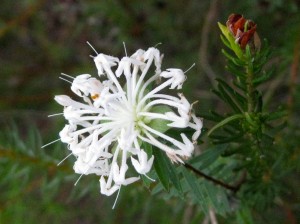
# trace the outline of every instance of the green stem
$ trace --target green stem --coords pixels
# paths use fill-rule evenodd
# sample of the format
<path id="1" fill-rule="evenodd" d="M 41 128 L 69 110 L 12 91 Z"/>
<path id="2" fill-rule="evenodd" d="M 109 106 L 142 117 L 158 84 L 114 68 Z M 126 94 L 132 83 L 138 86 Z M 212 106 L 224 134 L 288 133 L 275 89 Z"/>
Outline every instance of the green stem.
<path id="1" fill-rule="evenodd" d="M 250 113 L 254 112 L 254 95 L 253 78 L 253 70 L 252 57 L 248 58 L 248 62 L 246 66 L 246 70 L 247 78 L 246 80 L 247 84 L 247 109 L 248 113 Z"/>
<path id="2" fill-rule="evenodd" d="M 246 88 L 247 94 L 246 92 L 247 100 L 247 112 L 245 113 L 246 121 L 247 119 L 250 125 L 251 123 L 251 114 L 255 113 L 255 107 L 256 103 L 255 96 L 255 89 L 253 85 L 254 72 L 253 71 L 253 58 L 249 53 L 246 58 L 247 63 L 245 67 L 246 71 L 247 78 L 246 79 Z M 255 161 L 261 165 L 256 167 L 262 167 L 265 170 L 269 170 L 268 166 L 264 160 L 260 158 L 261 154 L 263 150 L 261 144 L 261 138 L 257 136 L 254 132 L 250 131 L 249 132 L 249 141 L 253 143 L 251 147 L 253 149 L 254 155 L 257 160 Z"/>

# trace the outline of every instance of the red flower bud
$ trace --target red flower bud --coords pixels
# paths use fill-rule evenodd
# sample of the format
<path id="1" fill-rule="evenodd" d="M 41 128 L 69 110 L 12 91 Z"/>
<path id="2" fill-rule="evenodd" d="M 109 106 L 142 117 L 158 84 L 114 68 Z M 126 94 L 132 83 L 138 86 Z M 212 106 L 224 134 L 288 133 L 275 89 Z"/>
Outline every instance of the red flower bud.
<path id="1" fill-rule="evenodd" d="M 249 20 L 246 20 L 242 15 L 236 14 L 231 14 L 228 19 L 226 23 L 227 27 L 234 37 L 236 41 L 240 46 L 243 50 L 245 48 L 247 44 L 251 42 L 254 38 L 259 37 L 256 33 L 256 25 L 253 21 Z M 255 46 L 256 48 L 259 46 Z"/>

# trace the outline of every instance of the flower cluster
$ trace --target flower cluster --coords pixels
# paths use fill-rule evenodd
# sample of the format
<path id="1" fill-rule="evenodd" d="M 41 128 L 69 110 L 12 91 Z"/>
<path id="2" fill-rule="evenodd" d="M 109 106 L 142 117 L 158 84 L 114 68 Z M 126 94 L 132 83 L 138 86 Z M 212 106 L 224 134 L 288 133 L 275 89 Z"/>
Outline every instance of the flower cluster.
<path id="1" fill-rule="evenodd" d="M 54 98 L 60 105 L 64 106 L 64 117 L 68 122 L 59 134 L 61 141 L 68 144 L 68 148 L 76 158 L 74 166 L 75 172 L 82 175 L 95 174 L 100 176 L 100 183 L 101 193 L 110 196 L 123 185 L 127 185 L 139 180 L 141 174 L 149 178 L 147 174 L 152 168 L 154 156 L 145 150 L 142 143 L 145 142 L 154 146 L 154 150 L 163 150 L 172 162 L 179 162 L 183 163 L 183 159 L 190 157 L 193 152 L 195 143 L 200 134 L 202 127 L 202 121 L 191 112 L 192 106 L 181 93 L 176 96 L 168 95 L 160 92 L 165 88 L 174 89 L 181 89 L 186 77 L 182 70 L 173 68 L 161 71 L 162 56 L 157 48 L 150 48 L 146 51 L 139 49 L 130 57 L 126 56 L 121 59 L 103 54 L 98 54 L 94 59 L 98 72 L 99 77 L 102 81 L 87 74 L 80 75 L 75 78 L 65 75 L 71 79 L 71 90 L 82 99 L 80 103 L 65 95 L 59 95 Z M 195 130 L 190 140 L 183 132 L 175 139 L 167 135 L 166 131 L 171 128 L 183 129 L 188 128 Z M 136 175 L 128 177 L 129 166 L 135 169 Z"/>

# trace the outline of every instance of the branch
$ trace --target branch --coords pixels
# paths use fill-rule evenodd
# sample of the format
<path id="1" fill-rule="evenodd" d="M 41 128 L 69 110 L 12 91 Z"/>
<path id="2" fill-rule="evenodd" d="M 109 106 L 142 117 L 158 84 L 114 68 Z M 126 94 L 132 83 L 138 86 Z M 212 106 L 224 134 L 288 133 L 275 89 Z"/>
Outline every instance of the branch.
<path id="1" fill-rule="evenodd" d="M 200 60 L 200 64 L 203 70 L 207 76 L 213 87 L 215 83 L 215 79 L 216 75 L 209 63 L 208 60 L 208 49 L 209 35 L 211 27 L 214 27 L 210 24 L 214 24 L 217 12 L 218 4 L 219 4 L 218 0 L 212 0 L 210 4 L 203 26 L 201 33 L 201 40 L 199 52 Z"/>
<path id="2" fill-rule="evenodd" d="M 223 187 L 234 192 L 235 194 L 240 188 L 241 184 L 239 184 L 236 186 L 232 186 L 221 181 L 209 176 L 193 167 L 193 166 L 187 163 L 185 163 L 184 166 L 188 169 L 192 171 L 197 175 L 206 179 L 214 183 L 215 184 Z"/>

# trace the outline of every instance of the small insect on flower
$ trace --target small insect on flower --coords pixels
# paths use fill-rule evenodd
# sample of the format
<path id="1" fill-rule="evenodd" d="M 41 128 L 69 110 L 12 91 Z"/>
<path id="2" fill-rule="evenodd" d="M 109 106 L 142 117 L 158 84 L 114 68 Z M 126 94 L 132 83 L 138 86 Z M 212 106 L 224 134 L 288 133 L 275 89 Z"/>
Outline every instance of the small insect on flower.
<path id="1" fill-rule="evenodd" d="M 183 163 L 183 159 L 190 157 L 194 150 L 194 145 L 201 132 L 203 122 L 191 112 L 192 106 L 181 92 L 178 96 L 169 95 L 161 92 L 166 88 L 180 90 L 186 78 L 185 73 L 181 69 L 173 68 L 161 71 L 162 56 L 158 49 L 152 47 L 145 51 L 140 49 L 130 56 L 126 56 L 121 59 L 100 53 L 93 57 L 98 73 L 98 78 L 85 73 L 74 78 L 65 74 L 60 77 L 71 83 L 71 89 L 83 102 L 78 102 L 65 95 L 55 96 L 55 100 L 64 107 L 63 115 L 68 122 L 59 134 L 61 141 L 68 144 L 68 148 L 75 157 L 74 171 L 81 175 L 95 174 L 100 176 L 100 192 L 108 196 L 120 190 L 121 186 L 130 184 L 140 179 L 140 175 L 144 175 L 152 180 L 148 175 L 155 159 L 153 155 L 146 151 L 143 146 L 143 142 L 154 146 L 153 150 L 163 150 L 173 163 Z M 176 139 L 166 134 L 167 129 L 176 128 L 179 133 Z M 190 140 L 180 129 L 191 128 L 194 132 Z M 130 167 L 134 171 L 132 177 L 127 172 Z M 121 84 L 121 79 L 125 82 L 125 86 Z"/>

